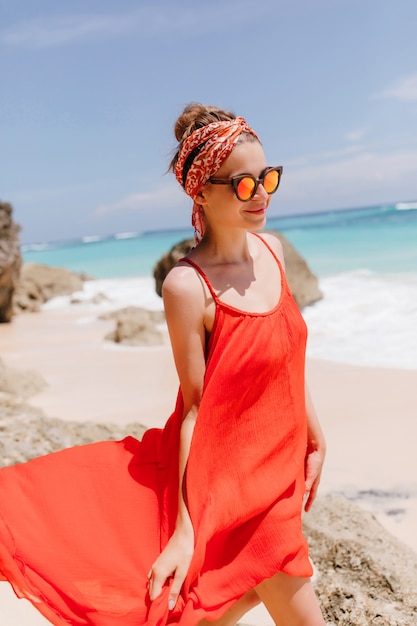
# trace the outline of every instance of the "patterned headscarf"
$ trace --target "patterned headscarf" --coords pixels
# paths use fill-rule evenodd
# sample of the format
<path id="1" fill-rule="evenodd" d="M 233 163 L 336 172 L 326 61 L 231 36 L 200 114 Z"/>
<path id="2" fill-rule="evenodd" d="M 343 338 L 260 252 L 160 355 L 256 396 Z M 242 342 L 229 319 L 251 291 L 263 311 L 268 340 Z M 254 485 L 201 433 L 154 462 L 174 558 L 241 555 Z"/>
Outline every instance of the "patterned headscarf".
<path id="1" fill-rule="evenodd" d="M 194 228 L 197 244 L 204 235 L 204 220 L 201 205 L 195 202 L 196 197 L 211 176 L 213 176 L 232 152 L 240 136 L 244 132 L 249 133 L 258 139 L 257 135 L 241 116 L 231 120 L 214 122 L 197 129 L 184 141 L 179 150 L 175 171 L 176 178 L 186 192 L 194 201 L 192 215 L 192 224 Z"/>

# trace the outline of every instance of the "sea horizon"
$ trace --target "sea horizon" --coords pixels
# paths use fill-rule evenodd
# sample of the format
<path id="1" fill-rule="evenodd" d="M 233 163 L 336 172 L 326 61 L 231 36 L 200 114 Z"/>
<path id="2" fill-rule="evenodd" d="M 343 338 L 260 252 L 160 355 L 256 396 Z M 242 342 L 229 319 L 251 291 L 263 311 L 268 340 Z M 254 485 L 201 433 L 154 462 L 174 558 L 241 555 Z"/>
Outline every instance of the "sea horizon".
<path id="1" fill-rule="evenodd" d="M 417 271 L 417 201 L 394 203 L 307 213 L 268 216 L 265 229 L 279 230 L 306 260 L 313 272 L 319 276 L 356 269 L 367 269 L 379 272 L 404 272 Z M 104 235 L 86 234 L 81 237 L 21 244 L 21 249 L 24 262 L 34 262 L 48 265 L 65 267 L 73 271 L 85 273 L 98 278 L 145 276 L 152 274 L 154 265 L 170 248 L 181 240 L 194 237 L 190 226 L 158 229 L 123 231 Z M 407 249 L 407 258 L 403 255 Z"/>
<path id="2" fill-rule="evenodd" d="M 121 231 L 112 232 L 102 234 L 90 232 L 86 234 L 75 237 L 61 238 L 59 237 L 50 239 L 27 241 L 21 243 L 20 246 L 23 251 L 36 250 L 41 246 L 54 245 L 69 245 L 81 242 L 88 244 L 111 239 L 128 239 L 143 236 L 176 232 L 181 233 L 190 231 L 192 234 L 192 229 L 190 225 L 182 225 L 182 226 L 167 228 L 155 228 Z M 394 207 L 398 211 L 407 210 L 417 210 L 417 199 L 381 203 L 362 206 L 348 207 L 318 211 L 311 211 L 269 215 L 267 219 L 270 221 L 286 221 L 290 219 L 304 219 L 309 217 L 314 218 L 331 214 L 339 214 L 357 212 L 361 213 L 371 210 Z"/>

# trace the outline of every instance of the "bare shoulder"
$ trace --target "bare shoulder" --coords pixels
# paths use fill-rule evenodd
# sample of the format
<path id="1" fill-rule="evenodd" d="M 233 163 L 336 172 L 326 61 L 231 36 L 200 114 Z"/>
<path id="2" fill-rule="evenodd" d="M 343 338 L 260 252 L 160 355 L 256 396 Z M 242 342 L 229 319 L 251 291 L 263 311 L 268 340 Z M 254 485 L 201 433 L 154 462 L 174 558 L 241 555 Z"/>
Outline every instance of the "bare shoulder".
<path id="1" fill-rule="evenodd" d="M 162 293 L 165 306 L 170 303 L 177 301 L 181 302 L 183 306 L 188 306 L 192 304 L 195 306 L 204 301 L 204 292 L 201 285 L 201 281 L 199 276 L 193 267 L 185 263 L 180 262 L 173 267 L 167 275 L 163 283 L 162 289 Z"/>
<path id="2" fill-rule="evenodd" d="M 275 235 L 270 232 L 263 232 L 259 234 L 263 240 L 267 243 L 276 255 L 285 268 L 285 263 L 283 251 L 283 247 L 279 239 Z"/>

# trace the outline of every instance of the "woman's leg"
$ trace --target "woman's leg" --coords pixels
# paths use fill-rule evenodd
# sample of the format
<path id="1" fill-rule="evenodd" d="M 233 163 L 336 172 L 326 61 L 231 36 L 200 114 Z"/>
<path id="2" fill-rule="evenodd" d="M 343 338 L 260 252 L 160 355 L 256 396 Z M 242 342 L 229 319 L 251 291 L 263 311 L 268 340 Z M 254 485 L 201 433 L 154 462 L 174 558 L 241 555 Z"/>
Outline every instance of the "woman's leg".
<path id="1" fill-rule="evenodd" d="M 277 626 L 326 626 L 310 579 L 290 576 L 283 573 L 278 573 L 272 577 L 262 582 L 255 588 L 259 597 L 265 605 Z"/>
<path id="2" fill-rule="evenodd" d="M 219 620 L 214 621 L 203 620 L 199 622 L 198 626 L 234 626 L 241 617 L 251 609 L 260 603 L 260 598 L 254 589 L 248 592 L 229 609 Z"/>

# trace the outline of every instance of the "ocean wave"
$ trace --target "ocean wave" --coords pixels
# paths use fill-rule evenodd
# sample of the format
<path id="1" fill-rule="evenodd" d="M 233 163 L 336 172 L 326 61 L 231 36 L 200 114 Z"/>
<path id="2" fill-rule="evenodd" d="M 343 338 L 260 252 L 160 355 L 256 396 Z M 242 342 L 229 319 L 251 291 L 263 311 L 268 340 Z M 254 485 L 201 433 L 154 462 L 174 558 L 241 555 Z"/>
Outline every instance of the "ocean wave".
<path id="1" fill-rule="evenodd" d="M 303 312 L 309 331 L 308 356 L 357 365 L 380 367 L 391 367 L 405 369 L 417 369 L 417 301 L 415 295 L 417 291 L 417 274 L 379 274 L 366 270 L 361 270 L 324 278 L 319 282 L 325 298 L 313 306 L 307 307 Z"/>
<path id="2" fill-rule="evenodd" d="M 80 241 L 85 244 L 96 243 L 101 242 L 107 239 L 107 237 L 98 235 L 87 235 L 82 237 Z"/>
<path id="3" fill-rule="evenodd" d="M 407 210 L 417 210 L 417 202 L 400 202 L 395 204 L 395 209 L 400 211 Z"/>
<path id="4" fill-rule="evenodd" d="M 36 252 L 48 250 L 53 249 L 57 247 L 57 244 L 53 243 L 32 243 L 28 244 L 23 244 L 21 245 L 21 249 L 22 253 L 29 252 Z"/>
<path id="5" fill-rule="evenodd" d="M 140 235 L 138 234 L 140 233 L 132 231 L 134 232 L 123 232 L 114 234 L 114 239 L 119 240 L 129 239 L 136 238 Z"/>
<path id="6" fill-rule="evenodd" d="M 43 305 L 43 310 L 74 308 L 84 312 L 102 312 L 120 309 L 129 306 L 135 306 L 153 310 L 162 310 L 163 306 L 162 300 L 155 292 L 155 280 L 151 277 L 140 277 L 138 278 L 126 278 L 91 280 L 85 282 L 83 290 L 67 296 L 61 296 L 51 299 Z"/>

